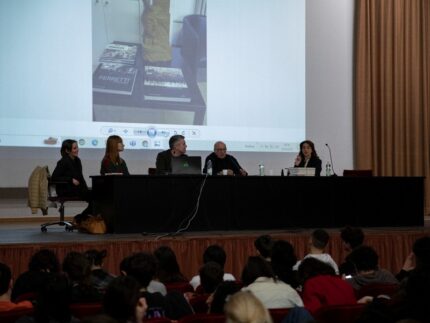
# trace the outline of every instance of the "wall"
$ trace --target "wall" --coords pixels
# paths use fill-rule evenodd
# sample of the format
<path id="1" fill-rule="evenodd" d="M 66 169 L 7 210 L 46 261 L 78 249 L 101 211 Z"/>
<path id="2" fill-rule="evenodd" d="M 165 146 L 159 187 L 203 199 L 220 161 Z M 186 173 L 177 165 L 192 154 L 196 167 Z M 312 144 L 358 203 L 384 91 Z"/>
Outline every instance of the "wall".
<path id="1" fill-rule="evenodd" d="M 307 59 L 306 82 L 306 119 L 307 137 L 315 142 L 318 152 L 324 163 L 330 158 L 325 143 L 329 143 L 331 147 L 335 171 L 340 175 L 343 169 L 349 169 L 353 167 L 353 138 L 352 105 L 353 18 L 354 0 L 307 0 L 306 17 L 307 21 L 306 28 Z M 52 172 L 59 157 L 59 149 L 45 148 L 22 148 L 2 147 L 0 151 L 0 187 L 26 187 L 29 175 L 36 165 L 48 165 Z M 264 161 L 267 173 L 271 170 L 276 174 L 280 174 L 281 168 L 292 166 L 295 155 L 291 154 L 275 153 L 235 153 L 243 167 L 247 169 L 250 174 L 257 174 L 259 161 Z M 123 157 L 127 162 L 131 172 L 137 174 L 147 174 L 147 167 L 154 167 L 157 151 L 125 151 Z M 85 175 L 98 174 L 103 151 L 90 149 L 80 151 Z M 201 156 L 206 156 L 208 152 L 202 152 Z M 199 155 L 197 151 L 192 155 Z"/>

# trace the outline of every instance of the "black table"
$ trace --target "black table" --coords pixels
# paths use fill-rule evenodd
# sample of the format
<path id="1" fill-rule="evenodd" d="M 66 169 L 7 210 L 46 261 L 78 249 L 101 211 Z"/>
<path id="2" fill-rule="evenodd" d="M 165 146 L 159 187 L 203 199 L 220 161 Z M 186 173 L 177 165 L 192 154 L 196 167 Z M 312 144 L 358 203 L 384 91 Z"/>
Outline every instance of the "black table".
<path id="1" fill-rule="evenodd" d="M 187 231 L 267 230 L 296 228 L 341 227 L 348 225 L 363 227 L 385 227 L 424 226 L 424 179 L 420 177 L 371 177 L 367 178 L 349 177 L 302 177 L 260 176 L 239 177 L 221 176 L 205 177 L 199 175 L 159 176 L 133 175 L 131 176 L 92 176 L 92 182 L 96 212 L 100 212 L 107 222 L 110 232 L 121 233 L 154 232 L 173 232 L 186 225 L 189 218 L 193 215 L 197 204 L 198 210 Z M 198 196 L 204 182 L 204 186 L 198 203 Z"/>

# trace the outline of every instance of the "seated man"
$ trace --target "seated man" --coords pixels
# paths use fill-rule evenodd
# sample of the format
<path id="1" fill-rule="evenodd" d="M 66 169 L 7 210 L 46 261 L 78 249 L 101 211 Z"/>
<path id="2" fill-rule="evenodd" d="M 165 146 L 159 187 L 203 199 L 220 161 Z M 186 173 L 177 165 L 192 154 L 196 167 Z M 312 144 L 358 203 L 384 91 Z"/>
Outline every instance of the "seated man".
<path id="1" fill-rule="evenodd" d="M 227 175 L 234 175 L 247 176 L 248 174 L 240 165 L 236 159 L 232 156 L 227 153 L 227 149 L 225 143 L 221 141 L 219 141 L 214 144 L 214 152 L 212 153 L 206 158 L 203 173 L 207 172 L 208 161 L 210 160 L 212 164 L 212 175 L 223 175 L 223 170 L 227 170 Z"/>
<path id="2" fill-rule="evenodd" d="M 185 155 L 187 146 L 185 141 L 185 137 L 181 135 L 173 135 L 169 140 L 169 149 L 161 152 L 157 155 L 156 162 L 156 174 L 161 175 L 170 174 L 172 171 L 172 158 L 180 157 Z"/>

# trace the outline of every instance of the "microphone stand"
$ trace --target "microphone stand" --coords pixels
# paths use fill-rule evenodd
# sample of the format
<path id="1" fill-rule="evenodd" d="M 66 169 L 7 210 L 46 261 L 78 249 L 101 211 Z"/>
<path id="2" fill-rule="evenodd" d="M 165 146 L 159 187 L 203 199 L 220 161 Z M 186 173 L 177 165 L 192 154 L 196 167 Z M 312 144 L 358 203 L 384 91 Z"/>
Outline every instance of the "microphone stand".
<path id="1" fill-rule="evenodd" d="M 324 144 L 326 145 L 329 151 L 330 160 L 333 173 L 331 176 L 336 177 L 334 176 L 338 176 L 335 172 L 334 168 L 334 164 L 333 163 L 331 149 L 329 145 L 327 144 L 329 143 Z"/>

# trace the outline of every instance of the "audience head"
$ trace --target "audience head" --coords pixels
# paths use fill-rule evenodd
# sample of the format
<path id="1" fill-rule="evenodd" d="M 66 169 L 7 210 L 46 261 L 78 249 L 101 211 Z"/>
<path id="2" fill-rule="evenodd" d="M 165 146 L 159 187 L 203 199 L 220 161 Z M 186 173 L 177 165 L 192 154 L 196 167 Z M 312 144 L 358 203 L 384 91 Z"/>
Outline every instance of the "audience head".
<path id="1" fill-rule="evenodd" d="M 313 277 L 320 275 L 336 275 L 334 268 L 330 265 L 317 259 L 313 257 L 307 257 L 301 262 L 298 271 L 299 281 L 303 284 L 307 280 Z"/>
<path id="2" fill-rule="evenodd" d="M 209 297 L 207 302 L 209 305 L 210 310 L 208 311 L 211 313 L 215 313 L 222 314 L 224 311 L 224 307 L 227 300 L 230 296 L 240 291 L 240 286 L 234 281 L 225 281 L 220 283 L 213 294 Z"/>
<path id="3" fill-rule="evenodd" d="M 352 251 L 347 257 L 346 260 L 354 265 L 357 274 L 364 271 L 378 270 L 378 256 L 376 252 L 372 247 L 368 246 L 359 246 Z"/>
<path id="4" fill-rule="evenodd" d="M 272 248 L 271 264 L 274 274 L 281 280 L 291 285 L 295 285 L 295 280 L 293 274 L 293 267 L 297 262 L 297 258 L 295 254 L 293 246 L 287 241 L 284 240 L 280 240 L 275 242 Z"/>
<path id="5" fill-rule="evenodd" d="M 223 269 L 218 263 L 210 261 L 206 263 L 200 268 L 199 273 L 201 285 L 205 293 L 210 293 L 214 292 L 218 285 L 223 282 L 224 273 Z"/>
<path id="6" fill-rule="evenodd" d="M 160 281 L 164 283 L 173 282 L 180 280 L 184 280 L 180 270 L 179 264 L 178 264 L 176 256 L 174 252 L 170 247 L 166 246 L 161 246 L 154 251 L 154 255 L 157 260 L 157 277 Z"/>
<path id="7" fill-rule="evenodd" d="M 62 267 L 64 272 L 68 275 L 69 279 L 73 282 L 77 282 L 85 284 L 90 284 L 91 266 L 89 261 L 82 253 L 74 252 L 69 252 L 64 259 Z"/>
<path id="8" fill-rule="evenodd" d="M 62 157 L 64 157 L 68 156 L 72 158 L 74 158 L 78 156 L 79 150 L 77 140 L 67 139 L 63 141 L 62 144 L 60 152 Z"/>
<path id="9" fill-rule="evenodd" d="M 121 160 L 118 154 L 124 150 L 124 146 L 123 141 L 121 137 L 117 135 L 111 135 L 113 136 L 109 136 L 106 143 L 106 147 L 105 156 L 109 158 L 112 162 L 116 163 L 121 161 Z"/>
<path id="10" fill-rule="evenodd" d="M 315 146 L 313 142 L 309 140 L 306 140 L 300 143 L 300 150 L 299 155 L 301 156 L 302 160 L 304 160 L 308 158 L 318 157 L 317 153 L 315 149 Z"/>
<path id="11" fill-rule="evenodd" d="M 262 235 L 258 237 L 257 237 L 255 241 L 254 240 L 254 245 L 257 250 L 262 257 L 266 259 L 266 260 L 270 258 L 271 256 L 272 249 L 274 242 L 270 235 Z"/>
<path id="12" fill-rule="evenodd" d="M 103 263 L 104 257 L 105 259 L 107 255 L 107 251 L 105 250 L 99 251 L 95 249 L 89 249 L 91 250 L 87 250 L 84 254 L 85 256 L 89 261 L 92 267 L 101 267 Z"/>
<path id="13" fill-rule="evenodd" d="M 217 157 L 221 159 L 224 159 L 227 155 L 227 150 L 226 145 L 225 143 L 221 141 L 217 141 L 214 145 L 214 152 Z"/>
<path id="14" fill-rule="evenodd" d="M 317 229 L 312 232 L 310 239 L 310 247 L 312 247 L 318 250 L 323 251 L 326 247 L 329 241 L 329 235 L 325 230 L 321 229 Z"/>
<path id="15" fill-rule="evenodd" d="M 36 322 L 69 322 L 71 317 L 69 306 L 71 302 L 71 290 L 69 281 L 64 274 L 56 273 L 49 276 L 48 280 L 44 285 L 41 290 L 36 301 L 34 317 Z"/>
<path id="16" fill-rule="evenodd" d="M 11 286 L 12 286 L 11 282 L 12 278 L 11 271 L 10 269 L 6 264 L 0 263 L 0 296 L 5 294 L 10 291 Z"/>
<path id="17" fill-rule="evenodd" d="M 206 262 L 212 261 L 217 263 L 223 268 L 224 268 L 226 260 L 226 254 L 224 250 L 221 246 L 217 245 L 212 245 L 208 247 L 207 247 L 203 255 L 203 263 L 208 263 Z"/>
<path id="18" fill-rule="evenodd" d="M 127 276 L 131 276 L 135 278 L 143 288 L 146 288 L 154 277 L 156 273 L 157 264 L 156 259 L 153 255 L 148 253 L 140 252 L 126 258 L 121 262 L 120 266 L 121 272 L 125 273 Z"/>
<path id="19" fill-rule="evenodd" d="M 30 271 L 39 271 L 55 273 L 60 271 L 60 264 L 58 258 L 52 250 L 46 249 L 42 249 L 33 254 L 30 260 L 28 267 Z"/>
<path id="20" fill-rule="evenodd" d="M 185 137 L 181 135 L 173 135 L 169 140 L 169 147 L 172 152 L 174 156 L 179 156 L 185 154 L 187 146 L 185 141 Z"/>
<path id="21" fill-rule="evenodd" d="M 274 278 L 275 277 L 271 268 L 268 262 L 258 256 L 250 256 L 242 272 L 241 279 L 245 286 L 246 286 L 254 282 L 257 278 L 262 277 Z"/>
<path id="22" fill-rule="evenodd" d="M 228 301 L 225 306 L 225 310 L 226 320 L 227 323 L 272 323 L 271 317 L 268 311 L 261 302 L 256 296 L 249 292 L 238 292 L 230 297 Z"/>
<path id="23" fill-rule="evenodd" d="M 423 237 L 416 240 L 413 246 L 413 252 L 415 256 L 417 269 L 418 268 L 425 268 L 430 270 L 430 237 L 426 236 L 428 237 Z"/>
<path id="24" fill-rule="evenodd" d="M 147 307 L 145 299 L 141 297 L 140 290 L 141 287 L 137 280 L 130 276 L 120 276 L 113 279 L 111 283 L 108 286 L 103 299 L 103 308 L 105 313 L 119 322 L 124 323 L 131 321 L 132 322 L 138 322 L 142 321 Z"/>
<path id="25" fill-rule="evenodd" d="M 364 238 L 364 234 L 361 228 L 356 228 L 347 226 L 341 230 L 341 237 L 344 247 L 345 250 L 349 252 L 355 248 L 363 244 Z"/>

